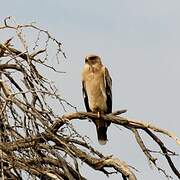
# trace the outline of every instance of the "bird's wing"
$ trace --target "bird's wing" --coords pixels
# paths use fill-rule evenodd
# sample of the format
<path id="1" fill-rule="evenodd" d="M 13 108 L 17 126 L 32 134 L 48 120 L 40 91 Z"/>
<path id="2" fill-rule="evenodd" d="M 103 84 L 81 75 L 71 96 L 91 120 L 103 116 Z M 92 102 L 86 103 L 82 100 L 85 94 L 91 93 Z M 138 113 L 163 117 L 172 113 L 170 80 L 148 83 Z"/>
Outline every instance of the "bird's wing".
<path id="1" fill-rule="evenodd" d="M 89 107 L 89 103 L 87 93 L 85 83 L 83 79 L 82 82 L 82 89 L 84 101 L 87 112 L 91 112 L 90 108 Z"/>
<path id="2" fill-rule="evenodd" d="M 112 111 L 112 80 L 110 76 L 107 68 L 105 66 L 104 68 L 104 74 L 105 86 L 106 90 L 107 102 L 107 113 L 111 113 Z"/>

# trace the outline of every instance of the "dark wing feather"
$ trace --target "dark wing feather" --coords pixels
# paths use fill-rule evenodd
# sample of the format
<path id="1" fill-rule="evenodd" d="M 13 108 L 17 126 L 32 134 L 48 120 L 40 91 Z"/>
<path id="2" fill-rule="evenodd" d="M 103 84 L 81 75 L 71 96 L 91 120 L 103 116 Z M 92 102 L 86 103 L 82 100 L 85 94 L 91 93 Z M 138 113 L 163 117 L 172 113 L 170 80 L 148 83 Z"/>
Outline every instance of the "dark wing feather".
<path id="1" fill-rule="evenodd" d="M 112 80 L 110 76 L 107 68 L 105 68 L 105 77 L 104 75 L 106 85 L 106 89 L 107 103 L 107 113 L 111 113 L 112 111 Z"/>
<path id="2" fill-rule="evenodd" d="M 86 90 L 85 83 L 86 82 L 82 81 L 82 89 L 84 101 L 87 112 L 91 112 L 90 108 L 89 107 L 88 97 L 87 94 Z"/>

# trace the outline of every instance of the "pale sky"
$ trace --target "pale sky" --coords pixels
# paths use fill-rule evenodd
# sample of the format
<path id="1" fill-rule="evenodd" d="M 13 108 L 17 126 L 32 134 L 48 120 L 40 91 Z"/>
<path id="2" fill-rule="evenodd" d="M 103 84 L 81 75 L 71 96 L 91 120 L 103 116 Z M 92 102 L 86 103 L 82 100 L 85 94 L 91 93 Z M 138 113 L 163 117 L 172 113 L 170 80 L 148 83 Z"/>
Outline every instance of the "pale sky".
<path id="1" fill-rule="evenodd" d="M 28 23 L 35 22 L 40 26 L 50 31 L 58 40 L 63 42 L 63 46 L 67 56 L 67 60 L 61 63 L 59 68 L 67 73 L 63 75 L 59 75 L 55 80 L 63 97 L 67 99 L 81 111 L 85 110 L 82 97 L 81 88 L 81 72 L 84 61 L 84 57 L 89 54 L 95 53 L 102 57 L 102 61 L 108 68 L 113 80 L 113 110 L 128 109 L 126 116 L 136 119 L 147 121 L 165 129 L 172 131 L 180 136 L 179 110 L 180 104 L 180 82 L 179 84 L 180 71 L 180 1 L 176 0 L 172 1 L 168 0 L 153 0 L 149 1 L 139 0 L 113 0 L 109 1 L 105 0 L 93 0 L 89 1 L 81 0 L 72 1 L 66 0 L 49 0 L 43 1 L 7 0 L 1 2 L 0 11 L 0 23 L 7 16 L 13 16 L 20 23 Z M 166 179 L 163 175 L 150 167 L 145 156 L 135 142 L 133 135 L 127 130 L 122 127 L 117 128 L 114 124 L 109 128 L 108 135 L 109 143 L 105 146 L 98 145 L 96 138 L 95 126 L 91 122 L 78 120 L 73 123 L 82 134 L 89 136 L 92 140 L 92 144 L 107 155 L 113 154 L 139 170 L 139 172 L 135 172 L 139 180 L 155 180 Z M 90 169 L 82 166 L 82 174 L 89 179 L 108 179 L 105 175 Z M 162 138 L 170 149 L 180 153 L 179 147 L 172 141 L 168 138 Z M 167 168 L 170 175 L 173 175 L 164 158 L 159 158 L 160 166 Z M 143 136 L 149 148 L 158 149 L 147 136 Z M 180 161 L 177 157 L 175 161 L 176 167 L 180 167 Z M 121 176 L 113 175 L 109 179 L 116 180 Z M 0 33 L 0 41 L 5 38 Z"/>

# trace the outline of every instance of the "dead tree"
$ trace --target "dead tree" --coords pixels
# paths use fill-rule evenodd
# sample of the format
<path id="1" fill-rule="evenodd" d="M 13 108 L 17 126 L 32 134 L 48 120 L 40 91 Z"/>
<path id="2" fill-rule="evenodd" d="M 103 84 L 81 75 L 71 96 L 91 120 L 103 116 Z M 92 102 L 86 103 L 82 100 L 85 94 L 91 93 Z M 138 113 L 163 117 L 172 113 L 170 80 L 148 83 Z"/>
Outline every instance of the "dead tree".
<path id="1" fill-rule="evenodd" d="M 54 38 L 49 32 L 32 24 L 21 25 L 16 23 L 12 17 L 6 17 L 0 27 L 0 33 L 4 33 L 7 39 L 3 42 L 0 42 L 0 139 L 0 164 L 1 168 L 0 175 L 1 179 L 87 179 L 80 173 L 78 160 L 88 165 L 94 170 L 101 171 L 108 176 L 113 173 L 109 168 L 114 169 L 115 173 L 119 173 L 122 179 L 137 180 L 134 169 L 125 162 L 112 156 L 105 156 L 90 145 L 85 138 L 78 134 L 71 124 L 71 120 L 84 120 L 97 118 L 97 114 L 82 112 L 67 113 L 62 116 L 55 113 L 54 102 L 60 107 L 69 106 L 74 107 L 60 96 L 54 84 L 48 80 L 47 73 L 44 76 L 43 72 L 49 72 L 61 73 L 52 66 L 50 61 L 53 59 L 49 54 L 50 48 L 56 51 L 53 57 L 59 62 L 61 58 L 66 56 L 61 47 L 61 43 Z M 180 174 L 170 157 L 178 155 L 167 148 L 162 140 L 158 137 L 159 133 L 169 136 L 179 145 L 180 143 L 176 136 L 172 133 L 147 123 L 119 116 L 126 110 L 121 110 L 107 115 L 102 115 L 101 119 L 125 127 L 134 134 L 136 141 L 149 161 L 168 178 L 170 178 L 166 171 L 157 165 L 158 160 L 145 144 L 143 139 L 138 131 L 144 131 L 149 137 L 153 141 L 160 147 L 158 153 L 164 156 L 174 174 L 174 177 L 180 178 Z M 32 37 L 32 43 L 26 36 Z"/>

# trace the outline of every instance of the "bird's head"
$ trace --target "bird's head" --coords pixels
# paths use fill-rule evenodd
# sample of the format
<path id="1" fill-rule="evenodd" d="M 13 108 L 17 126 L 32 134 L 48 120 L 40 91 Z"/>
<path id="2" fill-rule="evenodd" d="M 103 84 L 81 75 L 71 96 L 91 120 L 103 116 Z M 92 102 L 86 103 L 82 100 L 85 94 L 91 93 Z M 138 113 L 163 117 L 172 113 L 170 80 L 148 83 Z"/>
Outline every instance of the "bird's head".
<path id="1" fill-rule="evenodd" d="M 102 65 L 101 58 L 99 56 L 95 55 L 88 55 L 90 56 L 86 56 L 85 60 L 85 64 L 89 66 L 89 69 L 93 70 L 94 72 L 94 70 L 99 68 L 103 66 Z"/>

